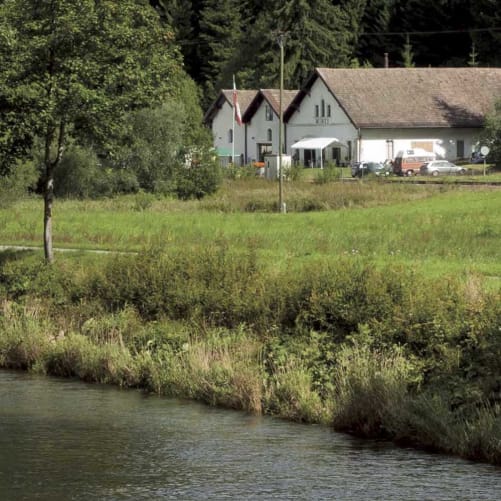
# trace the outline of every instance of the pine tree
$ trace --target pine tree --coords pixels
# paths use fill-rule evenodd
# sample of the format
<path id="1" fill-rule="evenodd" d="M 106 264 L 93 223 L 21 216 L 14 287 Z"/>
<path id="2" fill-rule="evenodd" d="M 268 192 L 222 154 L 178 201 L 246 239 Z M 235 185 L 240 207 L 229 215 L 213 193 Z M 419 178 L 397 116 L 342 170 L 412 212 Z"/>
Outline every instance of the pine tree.
<path id="1" fill-rule="evenodd" d="M 381 34 L 389 31 L 389 26 L 392 10 L 394 6 L 395 0 L 367 0 L 362 3 L 361 0 L 348 0 L 344 7 L 351 16 L 359 16 L 358 21 L 352 21 L 353 27 L 356 31 L 357 35 L 355 41 L 354 52 L 357 58 L 365 64 L 369 63 L 374 66 L 379 67 L 384 66 L 384 53 L 389 52 L 390 46 L 388 37 Z"/>
<path id="2" fill-rule="evenodd" d="M 472 0 L 471 3 L 469 19 L 473 20 L 473 28 L 498 28 L 489 31 L 479 32 L 474 34 L 475 47 L 484 64 L 495 66 L 501 66 L 501 31 L 498 30 L 501 25 L 501 11 L 498 0 Z"/>
<path id="3" fill-rule="evenodd" d="M 476 49 L 475 42 L 472 42 L 471 50 L 469 54 L 470 60 L 469 58 L 468 65 L 468 66 L 473 67 L 474 67 L 478 66 L 478 62 L 477 58 L 478 54 L 476 51 Z"/>
<path id="4" fill-rule="evenodd" d="M 200 33 L 198 43 L 197 58 L 200 65 L 196 80 L 201 83 L 203 91 L 203 101 L 205 105 L 213 101 L 219 89 L 229 83 L 225 77 L 228 66 L 233 59 L 235 49 L 239 46 L 242 33 L 242 21 L 240 9 L 241 5 L 231 0 L 204 0 L 200 14 Z"/>
<path id="5" fill-rule="evenodd" d="M 410 39 L 408 33 L 406 36 L 406 41 L 402 52 L 403 66 L 407 68 L 411 68 L 415 66 L 413 59 L 412 45 L 410 43 Z"/>
<path id="6" fill-rule="evenodd" d="M 279 56 L 278 33 L 285 33 L 284 85 L 289 88 L 296 88 L 302 85 L 315 67 L 324 66 L 335 67 L 348 65 L 351 58 L 350 43 L 350 33 L 348 29 L 348 18 L 339 5 L 333 5 L 329 0 L 315 0 L 311 1 L 301 0 L 271 0 L 245 34 L 247 43 L 242 46 L 240 60 L 245 68 L 243 73 L 249 77 L 249 81 L 262 87 L 279 85 Z M 252 76 L 252 67 L 257 72 Z"/>

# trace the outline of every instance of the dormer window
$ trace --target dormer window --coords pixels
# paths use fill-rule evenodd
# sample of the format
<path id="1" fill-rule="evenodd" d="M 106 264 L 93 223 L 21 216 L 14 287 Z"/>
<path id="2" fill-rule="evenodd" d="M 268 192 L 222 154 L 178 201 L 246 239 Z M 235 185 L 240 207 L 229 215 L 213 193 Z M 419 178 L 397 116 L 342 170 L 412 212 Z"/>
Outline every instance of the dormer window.
<path id="1" fill-rule="evenodd" d="M 331 115 L 331 105 L 329 105 L 331 104 L 327 105 L 327 117 L 329 117 L 330 119 Z"/>
<path id="2" fill-rule="evenodd" d="M 317 105 L 315 105 L 315 117 L 318 118 L 319 116 L 319 106 Z"/>
<path id="3" fill-rule="evenodd" d="M 321 103 L 321 116 L 324 117 L 325 117 L 325 102 L 322 98 Z"/>
<path id="4" fill-rule="evenodd" d="M 273 111 L 272 107 L 268 104 L 266 104 L 265 109 L 265 117 L 266 121 L 273 121 Z"/>

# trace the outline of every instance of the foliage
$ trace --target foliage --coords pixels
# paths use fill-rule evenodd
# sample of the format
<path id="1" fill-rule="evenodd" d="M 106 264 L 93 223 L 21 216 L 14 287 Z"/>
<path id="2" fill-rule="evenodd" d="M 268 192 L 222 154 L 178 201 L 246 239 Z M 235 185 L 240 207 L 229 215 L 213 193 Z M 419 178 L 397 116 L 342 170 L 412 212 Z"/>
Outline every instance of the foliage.
<path id="1" fill-rule="evenodd" d="M 33 161 L 18 161 L 17 165 L 13 168 L 11 173 L 4 176 L 0 176 L 0 208 L 5 208 L 11 205 L 16 201 L 26 196 L 27 192 L 35 189 L 38 178 L 38 170 Z"/>
<path id="2" fill-rule="evenodd" d="M 209 153 L 210 139 L 208 131 L 202 126 L 201 112 L 194 87 L 186 85 L 178 98 L 170 98 L 160 106 L 154 109 L 147 108 L 132 113 L 130 117 L 132 128 L 129 138 L 119 153 L 109 164 L 116 170 L 124 171 L 137 179 L 138 185 L 143 191 L 167 194 L 178 193 L 181 198 L 200 198 L 215 191 L 218 186 L 218 170 Z M 203 158 L 196 175 L 186 176 L 185 166 Z"/>
<path id="3" fill-rule="evenodd" d="M 198 36 L 199 44 L 197 52 L 198 59 L 200 64 L 196 71 L 203 90 L 204 100 L 206 107 L 216 98 L 218 92 L 225 82 L 231 81 L 231 68 L 228 73 L 228 65 L 232 59 L 235 48 L 239 43 L 242 29 L 241 8 L 242 3 L 231 0 L 202 0 L 200 8 L 199 31 Z"/>
<path id="4" fill-rule="evenodd" d="M 348 66 L 352 63 L 382 68 L 386 52 L 393 67 L 406 64 L 401 50 L 406 43 L 406 33 L 412 33 L 413 62 L 418 66 L 466 66 L 471 59 L 472 43 L 476 50 L 475 63 L 486 66 L 499 66 L 501 36 L 496 28 L 500 23 L 498 4 L 491 0 L 438 0 L 345 0 L 338 2 L 296 0 L 284 2 L 238 0 L 229 5 L 211 1 L 181 0 L 170 2 L 163 0 L 151 0 L 164 15 L 165 22 L 173 25 L 189 73 L 204 91 L 204 106 L 209 104 L 218 88 L 231 86 L 231 75 L 235 72 L 245 88 L 266 88 L 278 85 L 279 55 L 277 36 L 279 31 L 285 31 L 285 81 L 288 88 L 299 88 L 315 66 Z"/>
<path id="5" fill-rule="evenodd" d="M 489 263 L 488 274 L 495 274 L 498 243 L 497 193 L 463 193 L 454 189 L 416 203 L 398 204 L 382 209 L 362 210 L 288 216 L 266 215 L 239 215 L 193 212 L 196 203 L 169 205 L 147 193 L 143 205 L 139 194 L 125 199 L 61 203 L 70 216 L 72 232 L 80 233 L 79 220 L 100 206 L 104 218 L 116 231 L 122 212 L 127 215 L 123 233 L 143 243 L 151 231 L 150 219 L 163 229 L 149 240 L 157 243 L 137 254 L 65 254 L 52 266 L 46 266 L 35 252 L 5 252 L 0 254 L 0 365 L 142 388 L 164 394 L 200 399 L 210 404 L 270 413 L 299 421 L 332 422 L 336 428 L 363 435 L 386 438 L 498 463 L 500 423 L 499 403 L 501 342 L 499 335 L 501 308 L 499 284 L 470 272 L 449 273 L 444 269 L 435 277 L 425 262 L 420 269 L 416 258 L 427 253 L 443 267 L 458 253 L 461 271 L 482 259 Z M 8 211 L 18 220 L 29 203 L 22 202 Z M 397 250 L 408 253 L 412 266 L 399 261 Z M 387 222 L 396 217 L 402 237 Z M 247 188 L 262 180 L 244 181 Z M 133 222 L 139 223 L 140 233 L 134 233 Z"/>
<path id="6" fill-rule="evenodd" d="M 324 168 L 319 171 L 313 181 L 318 184 L 323 184 L 331 182 L 338 180 L 341 176 L 341 170 L 331 163 L 328 163 Z"/>
<path id="7" fill-rule="evenodd" d="M 485 126 L 482 136 L 482 141 L 488 145 L 490 150 L 488 157 L 490 162 L 495 162 L 499 167 L 501 164 L 501 100 L 498 100 L 495 105 L 493 112 L 488 115 L 487 114 Z"/>
<path id="8" fill-rule="evenodd" d="M 249 23 L 247 35 L 243 41 L 239 61 L 243 79 L 249 86 L 260 88 L 278 85 L 279 75 L 279 54 L 277 39 L 279 33 L 285 33 L 284 44 L 284 80 L 286 88 L 297 88 L 302 85 L 315 66 L 333 67 L 346 65 L 350 57 L 350 48 L 349 43 L 351 35 L 348 29 L 348 20 L 342 8 L 326 0 L 307 2 L 303 0 L 293 0 L 288 2 L 276 1 L 267 2 L 258 16 L 255 23 Z M 260 68 L 259 72 L 252 74 L 251 68 Z"/>
<path id="9" fill-rule="evenodd" d="M 174 191 L 181 200 L 187 200 L 193 198 L 200 200 L 206 196 L 215 193 L 219 187 L 222 179 L 222 174 L 217 160 L 213 159 L 210 153 L 205 152 L 198 155 L 194 153 L 195 158 L 191 160 L 191 164 L 182 166 L 178 169 L 176 177 L 176 184 Z"/>
<path id="10" fill-rule="evenodd" d="M 406 37 L 406 41 L 403 48 L 402 53 L 403 66 L 407 68 L 411 68 L 415 66 L 413 59 L 412 45 L 411 45 L 409 36 L 407 35 Z"/>
<path id="11" fill-rule="evenodd" d="M 75 145 L 69 147 L 66 154 L 61 161 L 55 172 L 55 194 L 60 197 L 95 198 L 123 193 L 134 193 L 140 188 L 135 173 L 122 169 L 113 169 L 104 167 L 93 150 L 87 147 Z"/>
<path id="12" fill-rule="evenodd" d="M 0 36 L 5 43 L 0 44 L 0 58 L 2 62 L 0 73 L 2 110 L 7 110 L 7 120 L 1 120 L 0 137 L 5 138 L 13 131 L 21 130 L 20 136 L 29 136 L 26 142 L 38 135 L 44 142 L 43 179 L 44 205 L 44 239 L 46 259 L 52 262 L 52 208 L 54 192 L 54 172 L 63 158 L 66 144 L 70 135 L 82 142 L 97 144 L 105 151 L 113 150 L 113 141 L 120 137 L 127 128 L 126 112 L 161 101 L 181 85 L 183 77 L 180 61 L 169 32 L 161 27 L 156 14 L 142 2 L 128 0 L 117 5 L 114 1 L 92 1 L 56 0 L 49 2 L 39 2 L 32 0 L 6 0 L 0 4 Z M 2 141 L 12 152 L 14 140 Z"/>

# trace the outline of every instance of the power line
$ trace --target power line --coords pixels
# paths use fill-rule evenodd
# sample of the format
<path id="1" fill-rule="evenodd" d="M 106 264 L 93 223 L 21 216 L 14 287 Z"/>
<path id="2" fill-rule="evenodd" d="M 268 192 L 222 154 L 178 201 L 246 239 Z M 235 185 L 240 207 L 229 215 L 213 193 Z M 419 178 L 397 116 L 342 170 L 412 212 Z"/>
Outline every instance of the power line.
<path id="1" fill-rule="evenodd" d="M 501 31 L 501 27 L 495 27 L 491 28 L 464 29 L 456 30 L 448 30 L 426 31 L 415 31 L 393 32 L 363 32 L 357 35 L 359 36 L 382 35 L 387 36 L 424 35 L 447 34 L 477 33 L 482 32 Z"/>
<path id="2" fill-rule="evenodd" d="M 469 29 L 469 28 L 454 30 L 417 31 L 385 31 L 365 32 L 361 32 L 357 34 L 358 37 L 367 36 L 404 36 L 439 35 L 462 34 L 493 32 L 501 31 L 501 27 L 494 27 L 490 28 L 477 28 Z M 198 45 L 200 46 L 209 44 L 198 40 L 176 40 L 176 44 L 183 46 Z M 330 34 L 345 34 L 346 31 L 333 30 Z"/>

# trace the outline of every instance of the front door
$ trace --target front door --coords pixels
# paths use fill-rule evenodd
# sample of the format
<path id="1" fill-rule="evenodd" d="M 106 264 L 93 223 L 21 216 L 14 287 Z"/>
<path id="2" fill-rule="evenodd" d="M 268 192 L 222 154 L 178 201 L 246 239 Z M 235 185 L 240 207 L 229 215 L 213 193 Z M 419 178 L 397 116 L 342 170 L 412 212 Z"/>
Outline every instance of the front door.
<path id="1" fill-rule="evenodd" d="M 304 151 L 304 166 L 307 167 L 315 167 L 316 159 L 316 150 L 312 150 L 306 149 Z"/>
<path id="2" fill-rule="evenodd" d="M 270 143 L 258 143 L 257 146 L 258 151 L 257 152 L 257 157 L 259 162 L 264 162 L 264 156 L 272 153 L 272 144 Z"/>

